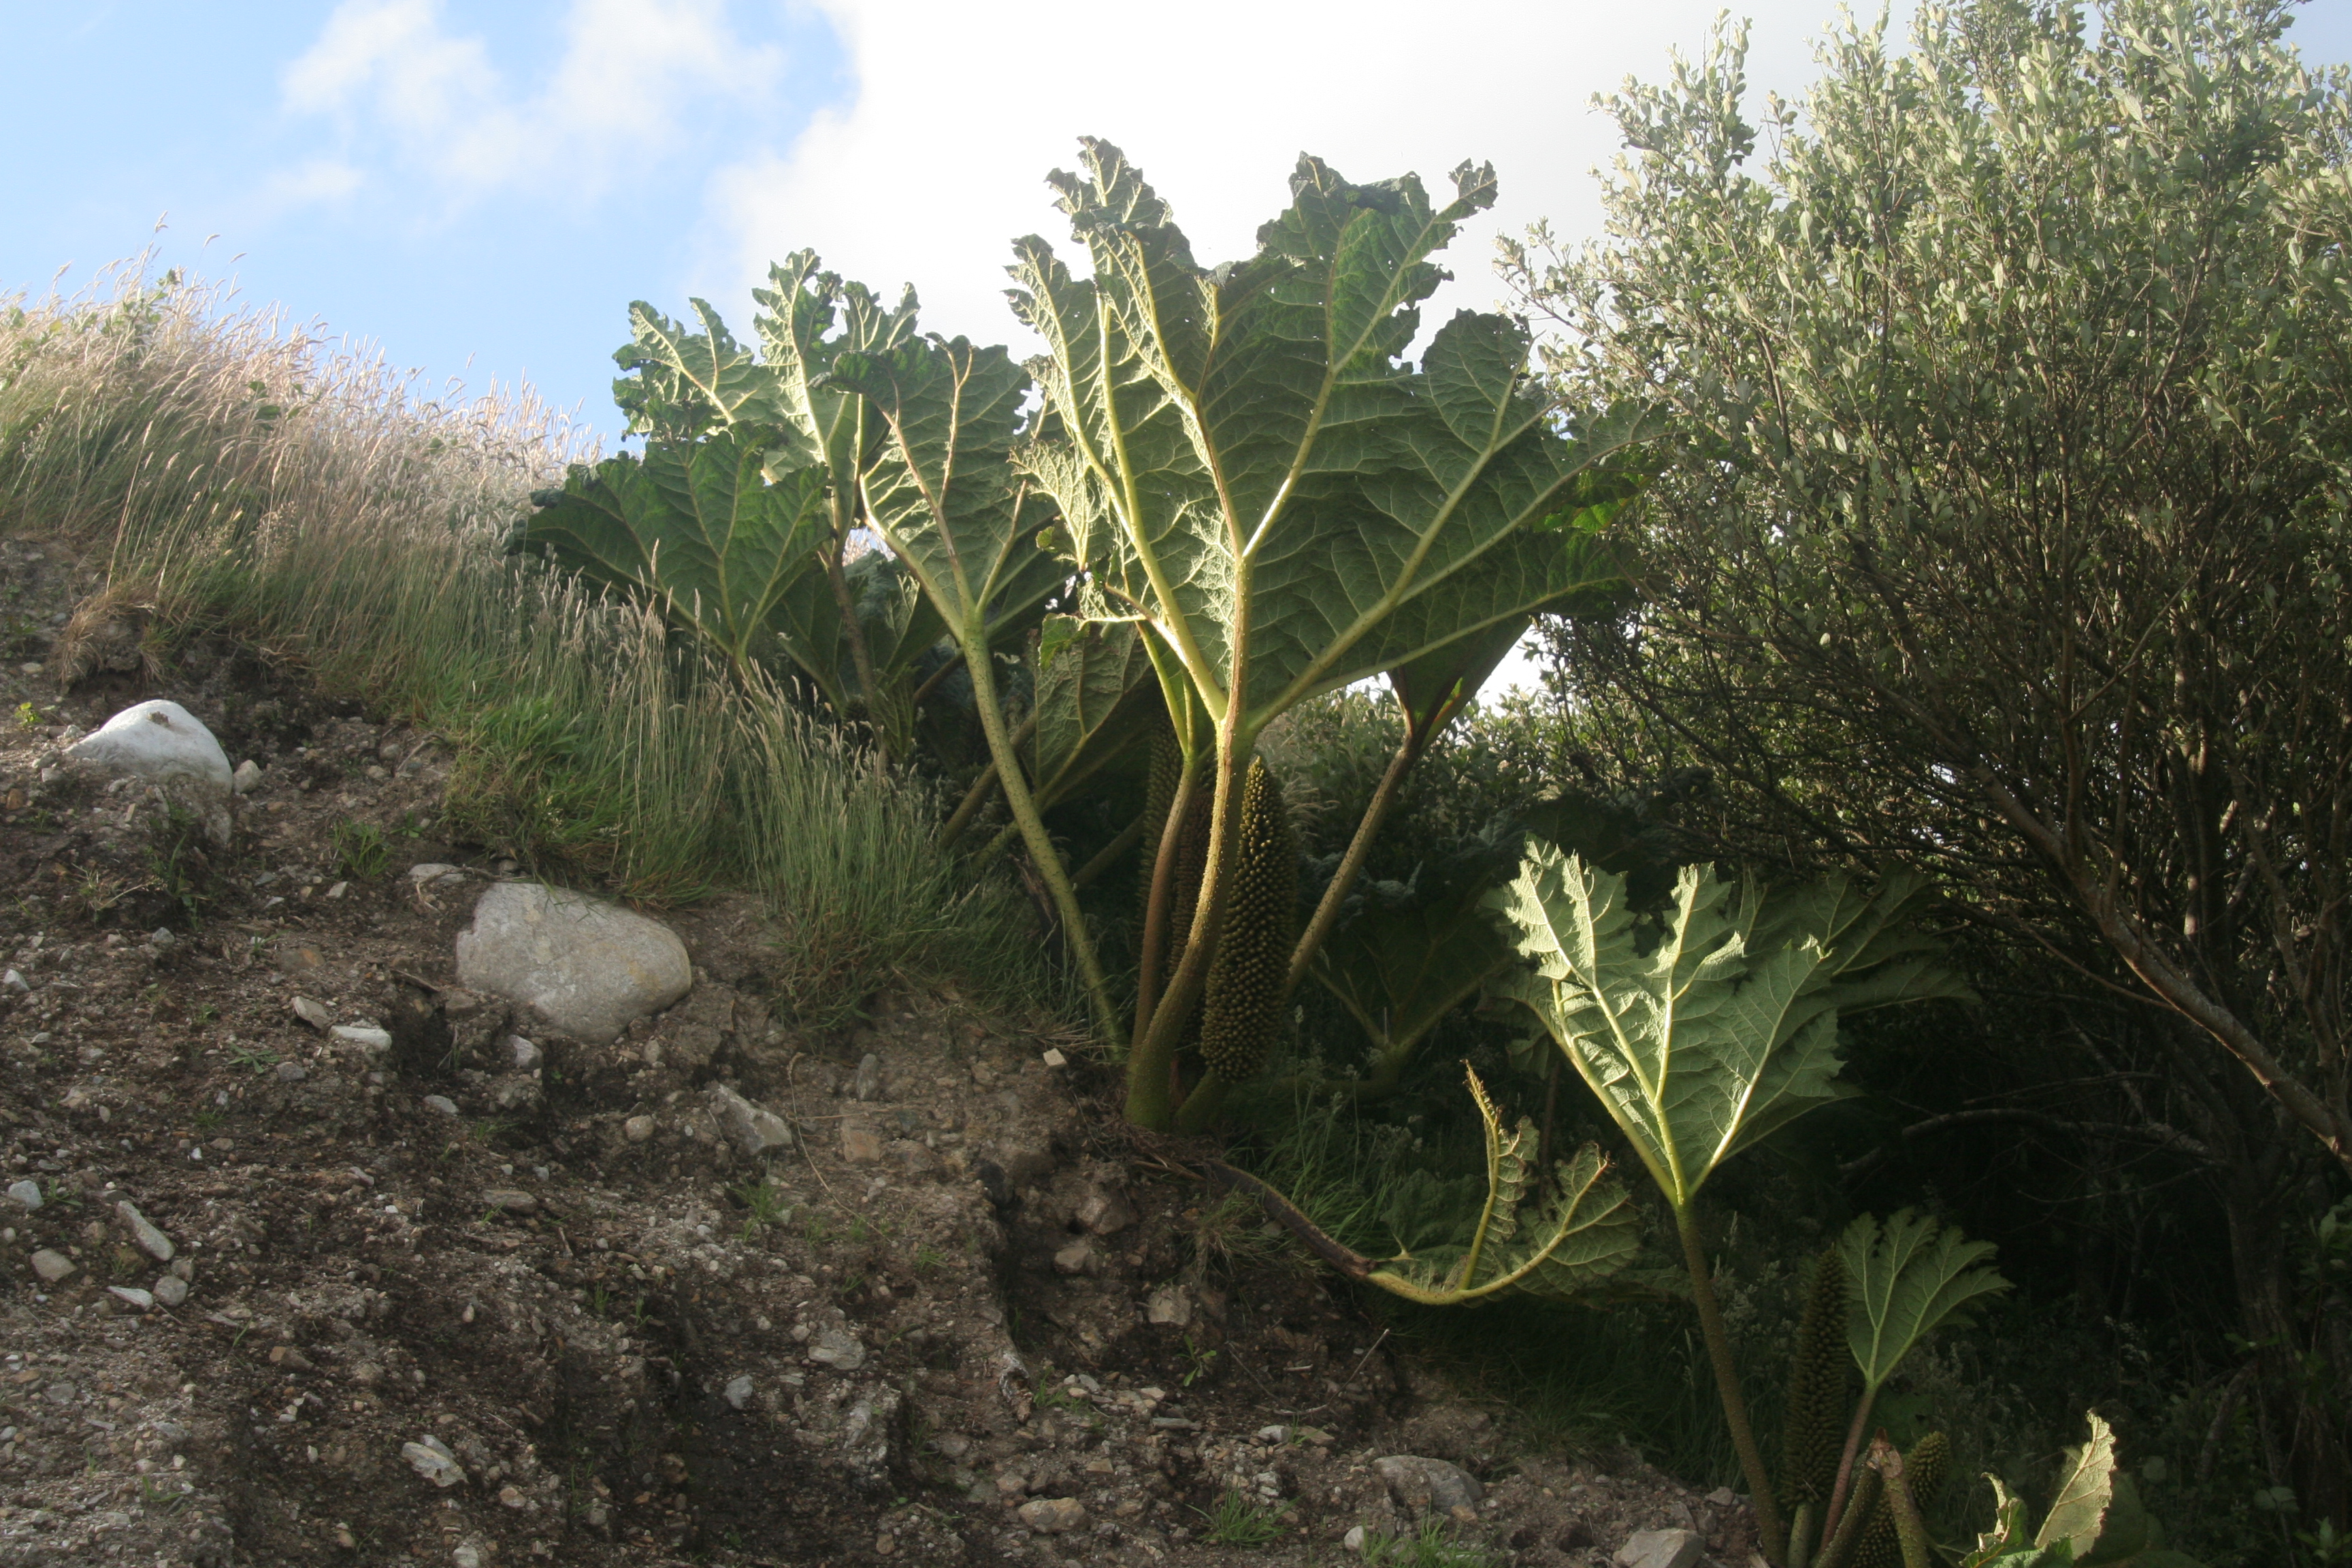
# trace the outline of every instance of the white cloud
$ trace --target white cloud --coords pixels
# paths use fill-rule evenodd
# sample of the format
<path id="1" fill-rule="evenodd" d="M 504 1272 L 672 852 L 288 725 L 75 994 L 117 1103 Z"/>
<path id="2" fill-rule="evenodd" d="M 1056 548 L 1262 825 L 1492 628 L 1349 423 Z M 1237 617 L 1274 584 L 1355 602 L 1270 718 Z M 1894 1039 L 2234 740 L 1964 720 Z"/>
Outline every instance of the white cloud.
<path id="1" fill-rule="evenodd" d="M 758 102 L 777 91 L 785 62 L 781 49 L 746 43 L 728 23 L 724 0 L 572 0 L 558 29 L 562 47 L 543 85 L 517 86 L 498 70 L 482 38 L 451 32 L 439 0 L 345 0 L 331 15 L 314 44 L 285 69 L 281 80 L 284 106 L 294 113 L 332 119 L 349 160 L 363 164 L 390 163 L 432 179 L 453 207 L 517 186 L 592 198 L 622 175 L 646 165 L 678 142 L 684 124 L 714 97 Z"/>
<path id="2" fill-rule="evenodd" d="M 1598 211 L 1588 173 L 1616 154 L 1612 125 L 1588 103 L 1631 75 L 1663 79 L 1671 48 L 1703 48 L 1719 0 L 1664 0 L 1609 7 L 1585 0 L 1460 0 L 1442 8 L 1410 0 L 1198 0 L 1181 5 L 1008 8 L 968 0 L 814 0 L 839 34 L 856 86 L 852 101 L 817 115 L 789 148 L 748 159 L 713 176 L 714 241 L 700 282 L 729 314 L 749 314 L 748 289 L 772 260 L 803 245 L 817 247 L 829 267 L 887 289 L 914 281 L 930 329 L 1006 342 L 1016 330 L 1001 297 L 1011 237 L 1036 231 L 1067 253 L 1066 231 L 1042 183 L 1048 168 L 1071 166 L 1081 133 L 1118 142 L 1171 202 L 1204 264 L 1249 253 L 1256 226 L 1286 203 L 1286 177 L 1299 150 L 1316 152 L 1350 179 L 1371 180 L 1414 169 L 1442 200 L 1448 171 L 1466 156 L 1496 163 L 1501 199 L 1447 254 L 1458 279 L 1432 302 L 1431 318 L 1496 303 L 1491 241 L 1543 216 L 1568 235 L 1589 231 Z M 1808 41 L 1833 15 L 1834 0 L 1756 0 L 1752 79 L 1791 93 L 1812 75 Z"/>

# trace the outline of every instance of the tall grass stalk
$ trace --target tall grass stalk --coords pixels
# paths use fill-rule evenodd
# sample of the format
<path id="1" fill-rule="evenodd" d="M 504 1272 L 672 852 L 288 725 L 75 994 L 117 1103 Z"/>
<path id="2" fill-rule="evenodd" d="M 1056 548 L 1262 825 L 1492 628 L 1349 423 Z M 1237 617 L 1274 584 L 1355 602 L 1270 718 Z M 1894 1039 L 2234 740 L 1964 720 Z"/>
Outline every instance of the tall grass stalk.
<path id="1" fill-rule="evenodd" d="M 64 537 L 107 552 L 110 595 L 152 606 L 169 646 L 226 632 L 302 669 L 325 691 L 436 730 L 456 747 L 449 800 L 453 828 L 563 875 L 659 905 L 731 887 L 761 894 L 790 933 L 776 955 L 779 987 L 802 1013 L 839 1013 L 899 971 L 957 977 L 982 997 L 1013 1005 L 1061 1003 L 1024 902 L 1003 878 L 973 882 L 937 843 L 935 805 L 923 786 L 805 715 L 774 685 L 747 687 L 706 667 L 647 610 L 604 600 L 502 552 L 508 531 L 530 494 L 595 452 L 593 440 L 525 391 L 425 396 L 383 362 L 172 272 L 151 281 L 142 259 L 75 299 L 0 298 L 0 531 Z"/>

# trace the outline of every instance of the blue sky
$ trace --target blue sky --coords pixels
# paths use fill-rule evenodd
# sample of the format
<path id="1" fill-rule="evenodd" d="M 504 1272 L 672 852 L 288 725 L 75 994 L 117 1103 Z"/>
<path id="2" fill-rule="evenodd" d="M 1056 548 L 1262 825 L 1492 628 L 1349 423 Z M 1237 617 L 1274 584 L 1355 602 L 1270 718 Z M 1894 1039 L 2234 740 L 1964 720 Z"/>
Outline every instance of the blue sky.
<path id="1" fill-rule="evenodd" d="M 1205 259 L 1244 251 L 1255 223 L 1279 207 L 1291 158 L 1307 146 L 1359 179 L 1414 168 L 1433 181 L 1465 155 L 1496 161 L 1505 197 L 1491 224 L 1456 244 L 1454 304 L 1491 304 L 1490 236 L 1543 216 L 1571 235 L 1592 219 L 1591 169 L 1613 154 L 1606 125 L 1586 103 L 1629 74 L 1663 77 L 1669 47 L 1703 46 L 1717 0 L 1405 3 L 1191 0 L 1176 30 L 1160 7 L 996 6 L 981 0 L 348 0 L 343 4 L 0 3 L 0 31 L 13 57 L 0 138 L 11 150 L 9 219 L 0 226 L 0 293 L 79 288 L 102 263 L 139 252 L 165 212 L 160 262 L 237 279 L 246 299 L 380 344 L 394 364 L 480 387 L 522 377 L 609 435 L 611 362 L 634 297 L 676 310 L 699 291 L 747 335 L 763 262 L 804 243 L 877 287 L 917 282 L 930 326 L 999 341 L 1012 331 L 998 298 L 1007 240 L 1030 230 L 1061 237 L 1040 180 L 1084 132 L 1119 141 L 1173 199 Z M 1810 76 L 1808 39 L 1832 14 L 1832 0 L 1757 0 L 1752 79 L 1792 95 Z M 2352 0 L 2320 0 L 2294 30 L 2309 59 L 2352 59 Z"/>

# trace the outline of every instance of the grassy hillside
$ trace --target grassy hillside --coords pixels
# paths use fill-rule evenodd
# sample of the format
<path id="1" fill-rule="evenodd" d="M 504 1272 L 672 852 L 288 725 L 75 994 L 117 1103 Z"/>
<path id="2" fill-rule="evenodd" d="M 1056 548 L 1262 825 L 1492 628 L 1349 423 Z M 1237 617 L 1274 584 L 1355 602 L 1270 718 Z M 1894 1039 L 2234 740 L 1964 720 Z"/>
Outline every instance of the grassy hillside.
<path id="1" fill-rule="evenodd" d="M 503 555 L 506 532 L 534 489 L 560 482 L 566 463 L 593 457 L 593 440 L 525 391 L 464 399 L 433 397 L 374 358 L 173 272 L 153 280 L 133 265 L 79 298 L 0 301 L 0 531 L 68 537 L 108 552 L 110 588 L 80 625 L 106 613 L 143 625 L 146 655 L 160 665 L 190 637 L 224 631 L 303 668 L 324 690 L 437 730 L 459 750 L 449 809 L 452 834 L 642 903 L 678 903 L 722 888 L 757 891 L 788 924 L 779 981 L 801 1009 L 820 1015 L 852 1006 L 895 970 L 960 979 L 1005 1001 L 1050 1002 L 1054 991 L 1025 903 L 1004 880 L 972 881 L 936 846 L 934 805 L 920 782 L 881 769 L 832 729 L 810 723 L 787 691 L 721 679 L 670 643 L 658 621 Z"/>

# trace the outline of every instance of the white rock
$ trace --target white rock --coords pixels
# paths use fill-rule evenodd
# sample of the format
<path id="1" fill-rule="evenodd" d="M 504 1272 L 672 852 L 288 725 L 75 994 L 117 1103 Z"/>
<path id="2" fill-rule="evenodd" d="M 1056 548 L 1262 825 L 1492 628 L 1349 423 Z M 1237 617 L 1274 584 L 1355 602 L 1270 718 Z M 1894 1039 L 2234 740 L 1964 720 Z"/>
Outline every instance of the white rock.
<path id="1" fill-rule="evenodd" d="M 127 1303 L 143 1311 L 152 1308 L 155 1299 L 148 1290 L 121 1286 L 109 1286 L 110 1293 Z"/>
<path id="2" fill-rule="evenodd" d="M 240 795 L 251 793 L 259 786 L 262 781 L 262 771 L 256 762 L 248 758 L 238 764 L 232 776 L 232 792 Z"/>
<path id="3" fill-rule="evenodd" d="M 394 1042 L 390 1032 L 379 1027 L 365 1026 L 335 1026 L 331 1032 L 333 1037 L 359 1047 L 363 1053 L 373 1055 L 388 1050 Z"/>
<path id="4" fill-rule="evenodd" d="M 1694 1568 L 1705 1555 L 1706 1541 L 1699 1533 L 1685 1528 L 1641 1531 L 1630 1536 L 1612 1559 L 1621 1568 Z"/>
<path id="5" fill-rule="evenodd" d="M 463 1543 L 452 1551 L 453 1568 L 482 1568 L 483 1558 L 479 1548 L 470 1543 Z"/>
<path id="6" fill-rule="evenodd" d="M 623 1124 L 623 1132 L 629 1142 L 641 1143 L 652 1139 L 656 1128 L 656 1119 L 650 1115 L 642 1114 L 626 1119 Z"/>
<path id="7" fill-rule="evenodd" d="M 0 985 L 20 994 L 28 993 L 30 986 L 21 973 L 14 968 L 9 968 L 0 974 Z"/>
<path id="8" fill-rule="evenodd" d="M 400 1452 L 420 1476 L 437 1487 L 445 1489 L 461 1484 L 466 1476 L 451 1452 L 438 1437 L 428 1435 L 420 1441 L 404 1443 Z"/>
<path id="9" fill-rule="evenodd" d="M 726 1085 L 712 1085 L 706 1096 L 711 1115 L 728 1139 L 745 1155 L 755 1158 L 793 1146 L 791 1128 L 776 1113 L 756 1101 L 750 1100 Z"/>
<path id="10" fill-rule="evenodd" d="M 298 994 L 290 998 L 289 1006 L 298 1017 L 314 1028 L 324 1031 L 331 1026 L 332 1015 L 323 1004 L 310 997 Z"/>
<path id="11" fill-rule="evenodd" d="M 509 1036 L 507 1042 L 514 1068 L 522 1071 L 537 1069 L 543 1062 L 543 1054 L 540 1047 L 530 1039 L 518 1036 Z"/>
<path id="12" fill-rule="evenodd" d="M 7 1190 L 7 1195 L 27 1210 L 38 1210 L 42 1205 L 44 1201 L 39 1183 L 30 1179 L 22 1179 L 10 1184 Z"/>
<path id="13" fill-rule="evenodd" d="M 63 755 L 106 776 L 135 779 L 159 786 L 172 798 L 197 812 L 214 840 L 225 844 L 229 837 L 233 774 L 226 755 L 210 731 L 178 703 L 159 700 L 137 704 L 114 715 L 97 731 L 68 748 Z"/>
<path id="14" fill-rule="evenodd" d="M 1360 1553 L 1364 1551 L 1367 1532 L 1365 1527 L 1360 1524 L 1351 1527 L 1342 1535 L 1340 1543 L 1343 1550 L 1351 1553 Z"/>
<path id="15" fill-rule="evenodd" d="M 175 1248 L 170 1238 L 143 1216 L 134 1205 L 126 1200 L 117 1202 L 116 1213 L 131 1229 L 140 1247 L 159 1262 L 169 1263 L 174 1256 Z"/>
<path id="16" fill-rule="evenodd" d="M 466 879 L 466 874 L 460 868 L 444 863 L 421 863 L 411 867 L 408 874 L 413 883 L 419 888 L 461 885 Z"/>
<path id="17" fill-rule="evenodd" d="M 1062 1068 L 1067 1065 L 1067 1058 L 1057 1048 L 1049 1047 L 1042 1053 L 1041 1059 L 1046 1068 L 1054 1069 Z"/>
<path id="18" fill-rule="evenodd" d="M 166 1307 L 176 1307 L 185 1302 L 189 1290 L 188 1282 L 176 1275 L 167 1273 L 158 1278 L 152 1288 L 153 1300 Z"/>
<path id="19" fill-rule="evenodd" d="M 489 888 L 476 904 L 472 928 L 457 936 L 455 946 L 460 984 L 528 1006 L 559 1030 L 593 1044 L 610 1044 L 635 1019 L 668 1006 L 685 995 L 693 982 L 689 959 L 683 942 L 662 924 L 607 903 L 536 883 L 499 883 Z"/>
<path id="20" fill-rule="evenodd" d="M 448 1098 L 436 1094 L 424 1097 L 422 1103 L 425 1108 L 446 1116 L 455 1117 L 459 1114 L 458 1107 Z"/>
<path id="21" fill-rule="evenodd" d="M 31 1254 L 30 1263 L 35 1272 L 44 1283 L 55 1284 L 76 1272 L 77 1267 L 69 1258 L 53 1249 L 42 1248 Z"/>
<path id="22" fill-rule="evenodd" d="M 755 1391 L 753 1381 L 750 1376 L 739 1374 L 725 1385 L 724 1397 L 731 1407 L 740 1411 L 749 1404 Z"/>

